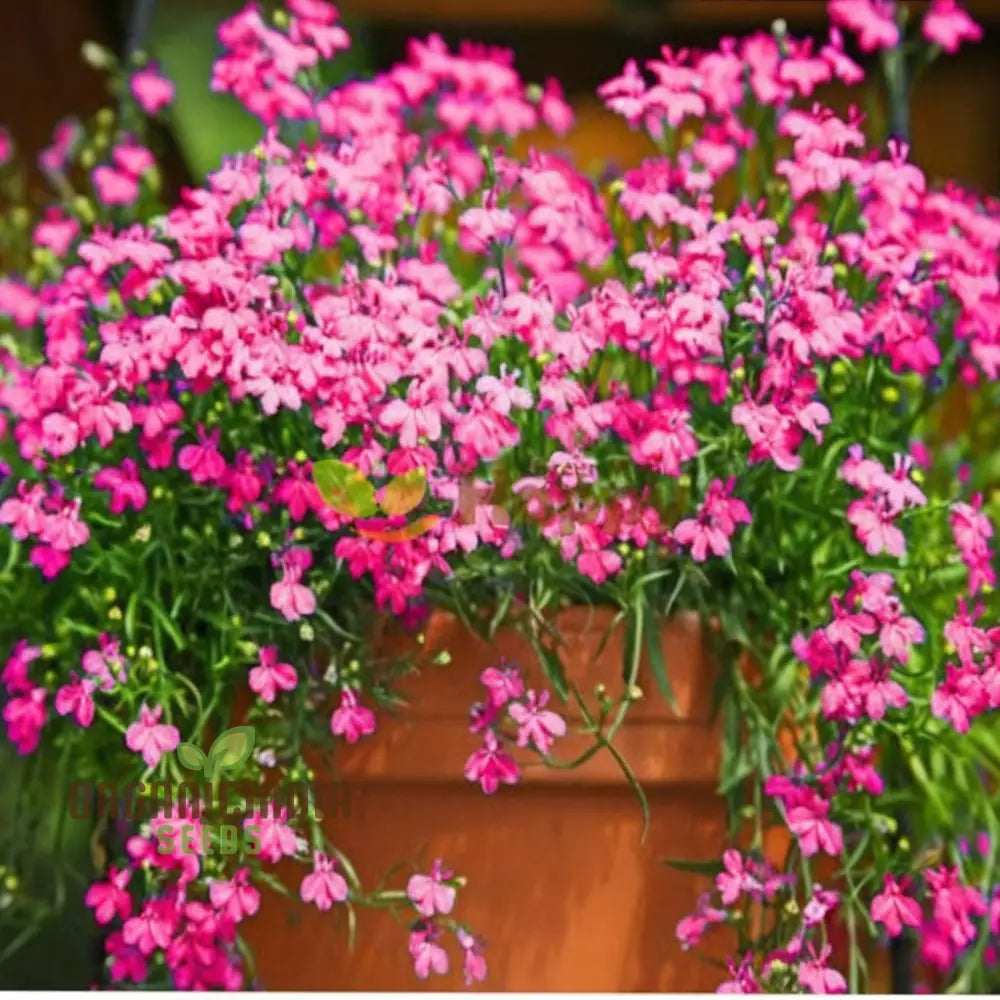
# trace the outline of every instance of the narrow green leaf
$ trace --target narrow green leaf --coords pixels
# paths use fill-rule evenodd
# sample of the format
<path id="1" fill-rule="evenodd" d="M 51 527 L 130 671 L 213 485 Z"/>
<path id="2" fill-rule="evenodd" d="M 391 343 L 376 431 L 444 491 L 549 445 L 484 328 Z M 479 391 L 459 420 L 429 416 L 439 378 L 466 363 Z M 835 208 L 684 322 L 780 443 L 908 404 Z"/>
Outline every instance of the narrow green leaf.
<path id="1" fill-rule="evenodd" d="M 694 860 L 667 858 L 661 860 L 661 863 L 678 871 L 714 877 L 723 871 L 723 864 L 717 860 Z"/>

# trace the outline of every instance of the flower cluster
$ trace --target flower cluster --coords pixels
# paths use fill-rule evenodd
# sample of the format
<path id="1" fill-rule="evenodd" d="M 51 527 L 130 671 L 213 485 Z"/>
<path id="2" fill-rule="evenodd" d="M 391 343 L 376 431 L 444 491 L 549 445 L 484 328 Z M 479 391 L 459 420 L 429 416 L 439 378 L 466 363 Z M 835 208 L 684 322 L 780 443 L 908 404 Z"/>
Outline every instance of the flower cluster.
<path id="1" fill-rule="evenodd" d="M 519 667 L 502 659 L 499 664 L 483 670 L 479 677 L 488 694 L 484 702 L 473 705 L 470 711 L 470 732 L 484 734 L 484 746 L 469 757 L 465 767 L 465 778 L 479 784 L 485 794 L 494 794 L 501 783 L 514 786 L 521 777 L 517 762 L 502 748 L 506 736 L 500 728 L 506 715 L 517 728 L 516 736 L 510 737 L 519 748 L 531 748 L 543 757 L 549 754 L 555 739 L 566 734 L 566 723 L 559 714 L 547 708 L 550 698 L 549 691 L 526 690 Z"/>
<path id="2" fill-rule="evenodd" d="M 704 903 L 680 936 L 689 945 L 739 901 L 759 905 L 791 893 L 788 872 L 837 858 L 843 885 L 786 901 L 780 934 L 743 939 L 725 988 L 858 989 L 869 916 L 892 931 L 911 927 L 960 987 L 989 985 L 980 958 L 994 933 L 992 853 L 978 868 L 957 849 L 958 838 L 1000 827 L 990 795 L 999 750 L 989 725 L 1000 698 L 995 559 L 996 476 L 966 433 L 944 440 L 935 417 L 958 390 L 974 395 L 975 438 L 995 441 L 1000 355 L 1000 205 L 953 184 L 929 184 L 902 136 L 885 137 L 853 106 L 837 114 L 818 100 L 825 83 L 863 84 L 859 53 L 881 52 L 893 111 L 906 96 L 911 53 L 926 61 L 982 34 L 955 0 L 933 0 L 917 31 L 894 0 L 832 0 L 826 40 L 794 39 L 782 23 L 707 51 L 664 49 L 642 67 L 633 60 L 597 91 L 606 108 L 649 137 L 649 157 L 620 176 L 595 181 L 540 140 L 522 157 L 511 140 L 535 129 L 565 135 L 573 117 L 557 83 L 522 81 L 507 50 L 414 39 L 402 61 L 372 78 L 328 86 L 320 69 L 351 41 L 325 0 L 290 0 L 269 20 L 253 3 L 223 23 L 211 83 L 261 120 L 262 138 L 164 206 L 145 117 L 169 106 L 173 86 L 148 62 L 115 69 L 123 114 L 59 126 L 39 162 L 58 194 L 33 223 L 11 212 L 9 244 L 29 251 L 0 285 L 0 526 L 4 724 L 16 752 L 33 759 L 68 749 L 84 775 L 175 778 L 174 747 L 231 724 L 241 692 L 260 745 L 240 777 L 314 781 L 310 746 L 341 747 L 371 736 L 406 664 L 379 643 L 387 627 L 417 632 L 433 609 L 451 609 L 472 626 L 525 628 L 555 693 L 576 692 L 544 630 L 548 614 L 567 604 L 612 604 L 627 629 L 624 709 L 631 700 L 642 643 L 676 609 L 700 612 L 728 674 L 724 788 L 757 837 L 773 822 L 790 835 L 786 859 L 724 857 L 721 908 Z M 204 817 L 163 813 L 137 833 L 92 901 L 101 922 L 123 921 L 108 940 L 110 976 L 139 982 L 165 968 L 175 988 L 242 986 L 238 925 L 258 908 L 255 885 L 282 858 L 307 865 L 299 896 L 323 910 L 344 902 L 416 909 L 408 943 L 418 977 L 449 969 L 441 935 L 454 931 L 469 982 L 486 974 L 478 938 L 448 923 L 456 881 L 439 863 L 402 893 L 366 894 L 319 821 L 247 807 L 236 853 L 211 857 L 166 836 L 165 825 L 191 826 L 200 845 Z M 485 744 L 466 761 L 465 776 L 489 794 L 520 777 L 507 743 L 548 756 L 567 723 L 504 661 L 481 674 L 488 696 L 471 717 Z M 326 457 L 352 467 L 384 496 L 398 476 L 420 479 L 420 532 L 366 533 L 316 469 Z M 818 930 L 838 899 L 851 928 L 845 981 Z M 905 877 L 924 885 L 933 915 L 916 923 Z M 528 515 L 515 526 L 502 508 L 508 487 Z M 0 133 L 0 168 L 8 172 L 12 144 Z"/>

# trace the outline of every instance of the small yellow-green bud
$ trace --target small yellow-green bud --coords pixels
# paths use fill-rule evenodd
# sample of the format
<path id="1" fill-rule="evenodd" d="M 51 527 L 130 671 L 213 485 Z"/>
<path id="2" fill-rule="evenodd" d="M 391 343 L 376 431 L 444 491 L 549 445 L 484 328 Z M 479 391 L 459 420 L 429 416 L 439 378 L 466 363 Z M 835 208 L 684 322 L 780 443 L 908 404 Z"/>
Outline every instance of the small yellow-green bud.
<path id="1" fill-rule="evenodd" d="M 41 653 L 44 658 L 51 658 L 57 655 L 57 647 L 51 643 L 42 644 Z"/>
<path id="2" fill-rule="evenodd" d="M 267 548 L 271 546 L 272 542 L 270 535 L 266 532 L 259 532 L 256 537 L 256 544 L 262 548 Z"/>
<path id="3" fill-rule="evenodd" d="M 142 526 L 134 533 L 133 538 L 135 541 L 143 543 L 149 541 L 151 534 L 151 526 L 147 524 Z"/>
<path id="4" fill-rule="evenodd" d="M 678 479 L 678 483 L 681 488 L 686 489 L 691 487 L 692 483 L 691 477 L 687 474 L 682 474 Z"/>
<path id="5" fill-rule="evenodd" d="M 133 659 L 136 655 L 136 647 L 131 644 L 126 647 L 126 656 Z"/>
<path id="6" fill-rule="evenodd" d="M 900 397 L 900 391 L 894 386 L 886 386 L 882 391 L 881 395 L 883 400 L 888 403 L 894 403 L 899 401 Z"/>
<path id="7" fill-rule="evenodd" d="M 102 597 L 107 603 L 111 603 L 115 601 L 117 597 L 117 593 L 114 587 L 106 587 L 102 593 Z"/>
<path id="8" fill-rule="evenodd" d="M 302 464 L 308 461 L 308 454 L 304 450 L 300 449 L 295 452 L 294 459 L 298 464 Z"/>
<path id="9" fill-rule="evenodd" d="M 120 621 L 123 617 L 123 613 L 120 607 L 114 606 L 108 610 L 108 618 L 113 621 Z"/>
<path id="10" fill-rule="evenodd" d="M 44 673 L 43 678 L 44 683 L 48 686 L 50 686 L 54 684 L 57 678 L 55 671 L 49 670 Z"/>
<path id="11" fill-rule="evenodd" d="M 445 650 L 436 655 L 433 662 L 437 665 L 448 665 L 451 661 L 451 655 L 449 651 Z"/>
<path id="12" fill-rule="evenodd" d="M 603 698 L 606 693 L 606 686 L 602 683 L 600 683 L 595 686 L 595 695 L 599 698 Z"/>
<path id="13" fill-rule="evenodd" d="M 4 879 L 4 888 L 10 892 L 16 891 L 19 886 L 19 878 L 14 874 L 8 874 Z"/>
<path id="14" fill-rule="evenodd" d="M 237 614 L 230 617 L 230 623 L 233 627 L 238 628 L 243 626 L 243 620 L 241 616 Z"/>
<path id="15" fill-rule="evenodd" d="M 641 700 L 644 696 L 642 689 L 637 685 L 631 685 L 628 690 L 628 700 L 635 701 Z"/>
<path id="16" fill-rule="evenodd" d="M 311 642 L 315 637 L 315 633 L 313 627 L 308 622 L 301 624 L 299 631 L 300 638 L 304 641 Z"/>
<path id="17" fill-rule="evenodd" d="M 784 904 L 784 912 L 790 916 L 796 916 L 800 911 L 798 904 L 794 899 L 790 899 Z"/>

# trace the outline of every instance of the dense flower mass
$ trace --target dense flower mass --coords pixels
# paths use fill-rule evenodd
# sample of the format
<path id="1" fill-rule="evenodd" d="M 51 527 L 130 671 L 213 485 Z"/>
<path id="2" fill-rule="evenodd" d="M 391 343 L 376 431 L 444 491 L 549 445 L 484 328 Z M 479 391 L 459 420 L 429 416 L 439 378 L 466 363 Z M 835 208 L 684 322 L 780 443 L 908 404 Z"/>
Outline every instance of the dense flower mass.
<path id="1" fill-rule="evenodd" d="M 723 923 L 739 933 L 722 992 L 858 990 L 867 938 L 918 934 L 925 962 L 961 986 L 984 985 L 1000 928 L 994 789 L 1000 676 L 990 473 L 934 429 L 935 408 L 957 386 L 977 391 L 987 428 L 1000 374 L 1000 212 L 995 200 L 927 181 L 902 138 L 877 136 L 856 106 L 837 114 L 816 97 L 826 82 L 860 86 L 867 75 L 848 49 L 892 58 L 897 89 L 905 45 L 952 52 L 983 33 L 955 0 L 934 0 L 916 29 L 892 0 L 831 0 L 828 40 L 793 39 L 782 24 L 706 51 L 664 49 L 599 87 L 606 108 L 649 136 L 649 158 L 601 184 L 543 146 L 515 156 L 513 138 L 569 131 L 573 115 L 556 81 L 526 85 L 506 50 L 414 39 L 404 61 L 373 78 L 326 87 L 319 67 L 351 45 L 335 9 L 323 0 L 289 0 L 271 20 L 252 4 L 222 24 L 211 83 L 262 121 L 262 140 L 162 207 L 142 113 L 157 115 L 173 100 L 173 86 L 152 66 L 127 67 L 121 121 L 100 120 L 85 159 L 82 126 L 63 122 L 39 163 L 61 193 L 32 229 L 30 262 L 0 280 L 2 486 L 5 728 L 20 755 L 68 745 L 87 766 L 174 780 L 176 747 L 229 724 L 234 688 L 245 690 L 258 742 L 245 776 L 313 780 L 306 745 L 374 740 L 401 666 L 370 643 L 374 621 L 418 632 L 433 608 L 527 627 L 555 694 L 570 694 L 559 658 L 537 624 L 561 603 L 615 603 L 637 644 L 651 623 L 687 606 L 712 623 L 729 683 L 725 788 L 754 830 L 750 851 L 727 850 L 709 896 L 676 929 L 684 948 Z M 290 857 L 304 864 L 299 897 L 316 908 L 390 904 L 410 913 L 409 951 L 419 979 L 452 968 L 445 942 L 458 943 L 467 984 L 486 977 L 481 940 L 451 916 L 462 881 L 440 859 L 398 891 L 367 893 L 318 820 L 246 802 L 239 851 L 208 857 L 209 803 L 152 814 L 86 898 L 100 925 L 121 924 L 106 938 L 110 981 L 141 984 L 165 970 L 174 989 L 243 987 L 239 924 L 257 914 L 269 866 Z M 568 725 L 547 691 L 528 690 L 518 667 L 505 662 L 478 670 L 486 692 L 469 725 L 484 741 L 465 763 L 465 777 L 488 795 L 519 780 L 519 753 L 549 761 Z M 600 693 L 598 743 L 611 745 L 603 722 L 637 697 L 630 666 L 620 702 Z M 838 912 L 851 927 L 845 955 L 832 952 L 825 928 Z M 788 836 L 780 859 L 763 850 L 769 825 Z M 839 866 L 826 890 L 809 874 L 827 858 Z M 986 830 L 985 849 L 962 852 L 959 840 Z M 330 458 L 357 477 L 320 475 Z M 12 149 L 0 132 L 0 171 Z"/>

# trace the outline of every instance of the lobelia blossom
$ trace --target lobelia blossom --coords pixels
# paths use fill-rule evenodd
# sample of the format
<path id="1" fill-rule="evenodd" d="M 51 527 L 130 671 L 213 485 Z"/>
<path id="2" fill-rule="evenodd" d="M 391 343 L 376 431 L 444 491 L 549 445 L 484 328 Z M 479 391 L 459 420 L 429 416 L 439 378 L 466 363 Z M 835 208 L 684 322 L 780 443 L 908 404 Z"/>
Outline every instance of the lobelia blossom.
<path id="1" fill-rule="evenodd" d="M 111 922 L 115 917 L 123 921 L 132 915 L 132 898 L 128 890 L 128 886 L 131 879 L 132 873 L 129 869 L 119 870 L 112 866 L 108 868 L 107 881 L 94 883 L 88 888 L 85 898 L 85 904 L 94 909 L 94 918 L 98 924 L 105 925 Z"/>
<path id="2" fill-rule="evenodd" d="M 471 755 L 466 762 L 464 773 L 467 780 L 479 783 L 484 793 L 488 795 L 495 794 L 500 784 L 515 785 L 520 777 L 520 771 L 516 762 L 502 749 L 493 730 L 487 730 L 484 737 L 484 747 Z"/>
<path id="3" fill-rule="evenodd" d="M 60 716 L 73 715 L 78 725 L 85 728 L 90 726 L 94 718 L 95 708 L 93 693 L 97 686 L 96 682 L 88 678 L 79 679 L 75 673 L 71 672 L 72 682 L 59 688 L 56 694 L 54 705 L 56 711 Z"/>
<path id="4" fill-rule="evenodd" d="M 270 602 L 272 607 L 281 613 L 289 621 L 295 621 L 304 616 L 314 613 L 316 609 L 316 598 L 312 590 L 300 582 L 304 574 L 312 565 L 312 554 L 308 549 L 300 547 L 292 547 L 279 558 L 282 571 L 282 578 L 270 587 Z"/>
<path id="5" fill-rule="evenodd" d="M 149 709 L 145 704 L 140 707 L 139 719 L 127 728 L 125 739 L 125 743 L 129 750 L 140 754 L 149 768 L 156 767 L 164 754 L 175 750 L 180 742 L 180 733 L 173 725 L 159 722 L 163 712 L 162 707 L 158 706 L 154 709 Z"/>
<path id="6" fill-rule="evenodd" d="M 406 891 L 407 896 L 421 916 L 429 918 L 436 914 L 447 915 L 453 908 L 457 891 L 451 886 L 446 884 L 454 875 L 453 871 L 443 869 L 441 858 L 435 860 L 429 875 L 415 874 L 408 879 Z"/>
<path id="7" fill-rule="evenodd" d="M 337 736 L 343 736 L 346 741 L 352 745 L 364 737 L 373 734 L 376 728 L 375 715 L 371 710 L 361 704 L 357 692 L 349 688 L 342 688 L 341 693 L 341 701 L 339 707 L 333 712 L 330 722 L 331 732 Z"/>
<path id="8" fill-rule="evenodd" d="M 905 876 L 898 880 L 888 872 L 884 877 L 882 892 L 873 898 L 870 909 L 872 920 L 884 924 L 889 937 L 896 937 L 901 934 L 904 926 L 919 927 L 922 921 L 921 905 L 905 894 L 911 883 L 910 878 Z"/>
<path id="9" fill-rule="evenodd" d="M 131 92 L 140 106 L 147 114 L 156 115 L 173 102 L 175 92 L 174 83 L 162 76 L 154 67 L 147 67 L 133 74 L 129 84 Z"/>
<path id="10" fill-rule="evenodd" d="M 260 846 L 257 855 L 268 863 L 275 863 L 285 856 L 296 856 L 306 845 L 287 822 L 287 809 L 282 808 L 275 817 L 273 806 L 269 806 L 268 813 L 265 817 L 258 810 L 243 820 L 243 828 L 253 827 L 257 829 Z"/>
<path id="11" fill-rule="evenodd" d="M 291 665 L 277 660 L 278 655 L 277 646 L 267 646 L 260 649 L 260 663 L 249 671 L 249 687 L 269 705 L 275 701 L 278 691 L 290 691 L 294 689 L 298 681 L 297 673 Z"/>
<path id="12" fill-rule="evenodd" d="M 241 922 L 245 917 L 254 915 L 258 911 L 260 904 L 260 892 L 250 884 L 250 873 L 248 868 L 241 868 L 236 871 L 230 881 L 214 880 L 209 884 L 209 898 L 215 908 L 235 923 Z"/>
<path id="13" fill-rule="evenodd" d="M 47 713 L 45 705 L 48 693 L 44 687 L 30 687 L 24 694 L 10 698 L 3 710 L 2 717 L 7 726 L 7 737 L 14 745 L 19 754 L 26 755 L 34 752 L 38 746 L 42 729 L 46 723 Z"/>
<path id="14" fill-rule="evenodd" d="M 456 937 L 463 954 L 463 973 L 466 986 L 471 986 L 475 983 L 485 981 L 487 974 L 487 965 L 483 952 L 484 944 L 479 938 L 475 937 L 463 928 L 459 927 L 456 931 Z"/>
<path id="15" fill-rule="evenodd" d="M 509 715 L 518 727 L 517 744 L 520 748 L 532 745 L 543 755 L 547 755 L 555 739 L 565 735 L 567 728 L 564 719 L 553 711 L 546 709 L 549 699 L 549 691 L 538 693 L 528 690 L 525 702 L 516 701 L 508 704 L 507 709 Z"/>
<path id="16" fill-rule="evenodd" d="M 933 0 L 921 21 L 921 32 L 927 40 L 937 45 L 950 54 L 955 54 L 963 41 L 977 42 L 983 38 L 983 30 L 955 0 Z"/>
<path id="17" fill-rule="evenodd" d="M 441 936 L 441 929 L 431 922 L 423 921 L 415 926 L 411 931 L 409 941 L 409 951 L 414 963 L 414 971 L 418 979 L 426 980 L 432 972 L 442 975 L 447 973 L 449 966 L 448 953 L 437 943 Z"/>
<path id="18" fill-rule="evenodd" d="M 347 883 L 343 876 L 337 872 L 335 862 L 320 851 L 315 851 L 313 857 L 313 871 L 303 878 L 300 888 L 300 897 L 305 902 L 312 902 L 322 911 L 330 910 L 334 902 L 344 902 L 348 897 L 349 891 Z"/>

